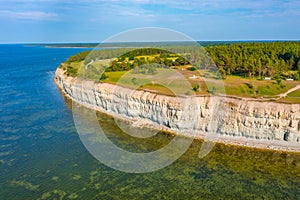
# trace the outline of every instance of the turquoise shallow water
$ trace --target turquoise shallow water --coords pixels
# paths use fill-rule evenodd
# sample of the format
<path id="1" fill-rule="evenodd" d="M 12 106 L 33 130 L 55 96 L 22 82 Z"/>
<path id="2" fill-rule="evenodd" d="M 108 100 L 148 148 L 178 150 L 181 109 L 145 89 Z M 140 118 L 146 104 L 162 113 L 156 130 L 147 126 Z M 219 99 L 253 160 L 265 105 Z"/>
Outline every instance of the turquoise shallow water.
<path id="1" fill-rule="evenodd" d="M 49 48 L 18 45 L 0 45 L 0 70 L 1 74 L 0 85 L 1 90 L 0 119 L 0 199 L 300 199 L 300 154 L 266 151 L 221 145 L 216 145 L 211 153 L 203 159 L 198 159 L 198 153 L 201 146 L 201 141 L 194 141 L 190 148 L 181 158 L 171 165 L 161 170 L 144 174 L 136 174 L 126 173 L 114 170 L 102 164 L 91 156 L 85 148 L 76 131 L 72 117 L 71 102 L 60 93 L 53 81 L 54 72 L 57 66 L 69 56 L 84 50 L 73 48 Z M 112 118 L 104 114 L 98 113 L 99 122 L 106 131 L 107 137 L 119 146 L 127 150 L 137 152 L 146 152 L 161 148 L 172 140 L 173 136 L 163 133 L 159 134 L 154 137 L 146 139 L 138 139 L 127 135 L 120 130 Z"/>

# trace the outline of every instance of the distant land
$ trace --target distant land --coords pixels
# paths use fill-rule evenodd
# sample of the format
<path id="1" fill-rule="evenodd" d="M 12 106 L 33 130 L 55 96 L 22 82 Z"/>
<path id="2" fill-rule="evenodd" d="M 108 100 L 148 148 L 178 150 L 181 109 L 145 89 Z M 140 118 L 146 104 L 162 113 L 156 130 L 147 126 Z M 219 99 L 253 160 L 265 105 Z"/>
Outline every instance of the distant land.
<path id="1" fill-rule="evenodd" d="M 282 42 L 289 42 L 287 41 L 295 42 L 300 41 L 300 40 L 239 40 L 235 41 L 198 41 L 192 42 L 188 41 L 188 42 L 183 41 L 167 42 L 132 42 L 112 43 L 103 43 L 99 42 L 99 43 L 95 42 L 87 43 L 73 42 L 75 43 L 30 43 L 25 45 L 34 46 L 41 46 L 57 48 L 61 47 L 64 48 L 68 47 L 81 48 L 96 48 L 100 43 L 102 48 L 108 47 L 106 48 L 113 47 L 133 47 L 137 45 L 150 44 L 154 45 L 152 44 L 164 45 L 162 44 L 171 45 L 177 44 L 184 45 L 189 45 L 189 44 L 197 42 L 199 44 L 204 47 L 209 46 L 221 45 L 225 45 L 237 43 L 257 43 L 257 42 L 261 43 Z"/>

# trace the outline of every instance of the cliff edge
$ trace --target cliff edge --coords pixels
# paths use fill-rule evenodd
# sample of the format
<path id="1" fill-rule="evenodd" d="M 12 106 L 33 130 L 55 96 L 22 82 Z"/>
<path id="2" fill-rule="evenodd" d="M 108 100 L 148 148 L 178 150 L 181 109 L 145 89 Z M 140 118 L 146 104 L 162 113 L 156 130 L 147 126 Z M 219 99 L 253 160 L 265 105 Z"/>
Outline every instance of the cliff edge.
<path id="1" fill-rule="evenodd" d="M 64 69 L 58 68 L 55 73 L 55 82 L 64 93 L 73 100 L 82 105 L 125 119 L 134 121 L 141 120 L 156 125 L 185 136 L 205 139 L 217 142 L 245 146 L 288 151 L 295 151 L 300 152 L 300 104 L 284 104 L 272 102 L 264 102 L 217 96 L 197 96 L 175 97 L 157 94 L 149 91 L 139 90 L 135 90 L 107 83 L 97 83 L 66 76 Z"/>

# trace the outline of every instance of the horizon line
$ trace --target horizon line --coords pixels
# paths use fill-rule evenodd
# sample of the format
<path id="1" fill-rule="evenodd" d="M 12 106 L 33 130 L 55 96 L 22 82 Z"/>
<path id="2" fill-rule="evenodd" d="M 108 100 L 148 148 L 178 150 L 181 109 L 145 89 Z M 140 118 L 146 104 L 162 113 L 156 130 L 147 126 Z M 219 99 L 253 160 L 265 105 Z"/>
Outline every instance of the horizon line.
<path id="1" fill-rule="evenodd" d="M 131 43 L 149 43 L 172 42 L 278 42 L 286 42 L 290 41 L 292 42 L 296 42 L 300 41 L 300 39 L 250 39 L 238 40 L 235 39 L 231 40 L 196 40 L 192 41 L 192 40 L 181 41 L 177 40 L 171 41 L 138 41 L 118 42 L 109 42 L 105 43 L 93 41 L 89 42 L 14 42 L 0 43 L 1 45 L 5 44 L 9 44 L 14 45 L 12 44 L 18 45 L 16 44 L 27 45 L 37 45 L 50 44 L 48 45 L 55 44 L 104 44 Z"/>

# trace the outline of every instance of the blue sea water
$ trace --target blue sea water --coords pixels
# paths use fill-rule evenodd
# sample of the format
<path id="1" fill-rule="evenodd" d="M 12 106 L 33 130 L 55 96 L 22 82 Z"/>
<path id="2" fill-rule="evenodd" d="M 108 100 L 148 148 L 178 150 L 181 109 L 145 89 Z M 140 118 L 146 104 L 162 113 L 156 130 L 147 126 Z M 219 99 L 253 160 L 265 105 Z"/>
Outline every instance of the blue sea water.
<path id="1" fill-rule="evenodd" d="M 199 159 L 197 155 L 202 141 L 195 141 L 187 152 L 180 159 L 170 166 L 155 172 L 143 174 L 132 174 L 113 170 L 100 163 L 90 155 L 81 142 L 74 125 L 70 101 L 61 94 L 53 81 L 54 73 L 57 67 L 71 55 L 89 49 L 79 48 L 48 48 L 41 46 L 11 45 L 0 45 L 0 189 L 0 199 L 165 199 L 300 199 L 300 154 L 267 151 L 222 145 L 216 145 L 213 151 L 203 159 Z M 114 123 L 113 118 L 98 112 L 98 117 L 110 134 L 109 137 L 118 145 L 136 150 L 155 149 L 170 141 L 170 135 L 162 133 L 151 139 L 145 140 L 135 139 L 124 134 Z"/>

